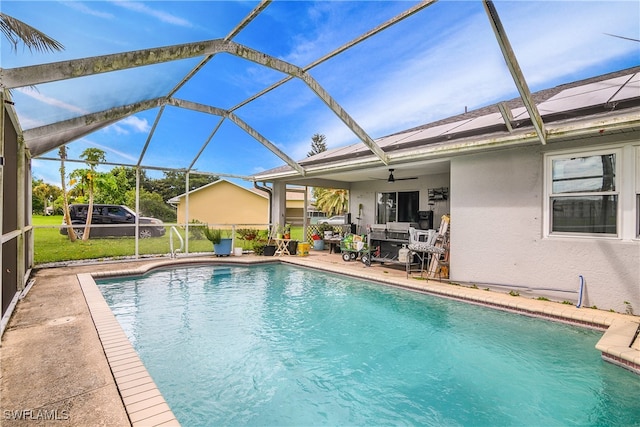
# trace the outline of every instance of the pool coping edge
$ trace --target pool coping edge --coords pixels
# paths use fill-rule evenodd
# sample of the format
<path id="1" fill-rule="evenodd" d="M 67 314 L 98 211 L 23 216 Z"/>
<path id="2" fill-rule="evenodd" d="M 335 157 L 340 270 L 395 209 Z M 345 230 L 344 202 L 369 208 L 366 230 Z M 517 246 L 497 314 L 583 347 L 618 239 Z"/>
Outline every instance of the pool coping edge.
<path id="1" fill-rule="evenodd" d="M 154 382 L 104 298 L 95 281 L 92 273 L 79 273 L 77 277 L 102 347 L 124 407 L 132 427 L 171 426 L 181 426 Z"/>
<path id="2" fill-rule="evenodd" d="M 487 307 L 603 331 L 603 335 L 595 346 L 600 351 L 603 360 L 640 375 L 640 350 L 634 348 L 633 336 L 640 327 L 640 317 L 566 305 L 556 302 L 525 299 L 505 294 L 449 284 L 434 280 L 418 280 L 409 276 L 405 278 L 376 275 L 372 270 L 346 271 L 337 264 L 322 262 L 313 262 L 309 257 L 236 257 L 208 259 L 190 258 L 163 260 L 143 265 L 133 269 L 77 274 L 80 282 L 110 367 L 125 407 L 133 426 L 147 425 L 155 420 L 162 420 L 160 425 L 180 425 L 136 353 L 135 357 L 146 373 L 145 384 L 153 385 L 148 391 L 145 385 L 133 391 L 143 393 L 144 400 L 134 401 L 124 396 L 128 391 L 122 389 L 120 382 L 127 387 L 127 381 L 114 373 L 114 362 L 116 371 L 119 365 L 105 348 L 99 322 L 103 331 L 108 328 L 112 333 L 115 324 L 126 341 L 126 346 L 135 351 L 98 288 L 95 279 L 101 279 L 144 275 L 154 270 L 174 266 L 205 265 L 251 265 L 280 263 L 330 272 L 372 281 L 379 283 Z M 145 415 L 144 424 L 134 422 L 141 414 Z M 94 316 L 94 305 L 99 321 Z M 164 419 L 169 413 L 172 419 Z M 149 405 L 144 407 L 145 399 Z M 87 298 L 87 291 L 92 299 Z"/>

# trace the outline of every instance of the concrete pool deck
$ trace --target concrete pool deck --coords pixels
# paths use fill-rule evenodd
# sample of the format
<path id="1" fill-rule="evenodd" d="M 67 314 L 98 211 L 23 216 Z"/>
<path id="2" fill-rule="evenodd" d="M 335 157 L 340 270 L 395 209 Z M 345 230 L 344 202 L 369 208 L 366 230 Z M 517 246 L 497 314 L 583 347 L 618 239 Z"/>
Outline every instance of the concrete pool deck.
<path id="1" fill-rule="evenodd" d="M 441 296 L 534 316 L 572 323 L 606 331 L 597 346 L 605 359 L 640 373 L 640 342 L 631 343 L 640 323 L 639 317 L 523 297 L 509 295 L 508 290 L 500 292 L 406 277 L 404 269 L 377 264 L 367 267 L 359 262 L 344 262 L 339 254 L 312 251 L 309 257 L 287 256 L 282 258 L 249 256 L 223 258 L 209 257 L 180 258 L 176 260 L 158 259 L 123 262 L 107 262 L 41 269 L 32 274 L 33 286 L 17 306 L 2 338 L 1 355 L 0 407 L 3 426 L 56 425 L 128 426 L 179 425 L 156 388 L 97 289 L 93 278 L 121 275 L 143 274 L 152 269 L 174 264 L 282 262 L 350 275 L 391 285 L 415 289 Z"/>

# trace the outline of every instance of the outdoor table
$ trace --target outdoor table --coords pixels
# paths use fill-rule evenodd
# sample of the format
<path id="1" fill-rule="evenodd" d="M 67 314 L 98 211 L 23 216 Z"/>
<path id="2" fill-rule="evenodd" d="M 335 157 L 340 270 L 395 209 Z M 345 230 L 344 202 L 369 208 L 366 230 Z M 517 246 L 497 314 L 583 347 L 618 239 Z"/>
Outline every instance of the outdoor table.
<path id="1" fill-rule="evenodd" d="M 290 255 L 289 248 L 289 243 L 292 239 L 275 239 L 277 245 L 275 254 L 279 256 L 286 255 Z"/>
<path id="2" fill-rule="evenodd" d="M 341 237 L 333 237 L 329 238 L 323 239 L 325 243 L 329 243 L 329 253 L 338 253 L 339 251 L 339 246 L 342 239 Z"/>

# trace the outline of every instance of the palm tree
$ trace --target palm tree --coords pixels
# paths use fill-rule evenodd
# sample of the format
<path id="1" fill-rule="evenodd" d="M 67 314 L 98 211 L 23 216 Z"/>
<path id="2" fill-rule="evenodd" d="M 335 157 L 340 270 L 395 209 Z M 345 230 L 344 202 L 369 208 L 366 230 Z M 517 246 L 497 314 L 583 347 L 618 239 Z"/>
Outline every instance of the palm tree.
<path id="1" fill-rule="evenodd" d="M 329 216 L 337 214 L 342 214 L 348 210 L 348 191 L 339 189 L 313 187 L 312 191 L 312 195 L 315 200 L 315 207 Z M 311 149 L 307 154 L 308 157 L 327 151 L 326 135 L 317 133 L 312 136 Z"/>
<path id="2" fill-rule="evenodd" d="M 105 153 L 103 150 L 96 148 L 87 148 L 81 153 L 80 158 L 84 159 L 90 168 L 87 172 L 84 178 L 86 181 L 89 194 L 89 202 L 87 211 L 87 215 L 84 232 L 82 238 L 83 242 L 89 240 L 90 227 L 92 220 L 94 196 L 94 186 L 97 174 L 95 168 L 100 162 L 104 162 L 106 160 Z"/>
<path id="3" fill-rule="evenodd" d="M 59 42 L 38 30 L 19 20 L 10 16 L 0 12 L 0 29 L 5 36 L 13 46 L 13 50 L 17 51 L 17 46 L 21 41 L 30 51 L 47 52 L 63 51 L 64 46 Z"/>
<path id="4" fill-rule="evenodd" d="M 60 172 L 63 200 L 63 209 L 65 221 L 66 225 L 71 225 L 71 220 L 69 211 L 68 194 L 66 188 L 65 170 L 65 166 L 64 162 L 67 157 L 66 145 L 62 145 L 59 149 L 59 154 L 61 161 Z M 68 227 L 68 235 L 71 242 L 75 242 L 77 237 L 76 236 L 75 231 L 72 227 Z"/>
<path id="5" fill-rule="evenodd" d="M 348 190 L 340 189 L 322 189 L 315 203 L 316 207 L 330 216 L 346 212 L 348 208 Z"/>

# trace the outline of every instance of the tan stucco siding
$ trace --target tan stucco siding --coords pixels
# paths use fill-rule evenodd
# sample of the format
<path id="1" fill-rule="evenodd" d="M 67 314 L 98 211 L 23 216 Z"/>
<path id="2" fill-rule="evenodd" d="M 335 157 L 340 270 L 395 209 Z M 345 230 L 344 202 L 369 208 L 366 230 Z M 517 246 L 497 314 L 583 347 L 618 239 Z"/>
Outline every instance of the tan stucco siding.
<path id="1" fill-rule="evenodd" d="M 212 224 L 268 224 L 268 202 L 266 198 L 228 182 L 222 181 L 202 190 L 193 192 L 189 195 L 189 221 L 197 220 L 204 223 Z M 186 221 L 186 200 L 183 195 L 179 201 L 177 212 L 177 222 L 183 225 Z"/>

